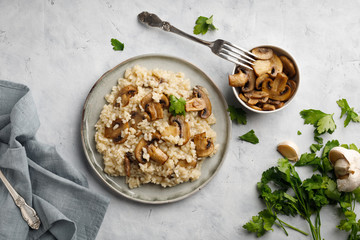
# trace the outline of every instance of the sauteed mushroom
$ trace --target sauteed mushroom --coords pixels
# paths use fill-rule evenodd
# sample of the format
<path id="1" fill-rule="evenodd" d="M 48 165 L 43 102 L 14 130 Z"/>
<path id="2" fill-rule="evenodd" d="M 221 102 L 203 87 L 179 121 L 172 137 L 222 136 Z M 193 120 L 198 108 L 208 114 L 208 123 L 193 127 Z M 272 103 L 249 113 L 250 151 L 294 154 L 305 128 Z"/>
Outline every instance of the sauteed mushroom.
<path id="1" fill-rule="evenodd" d="M 132 85 L 130 85 L 123 87 L 119 92 L 118 97 L 121 97 L 121 106 L 127 106 L 129 104 L 130 98 L 136 95 L 138 91 L 136 87 Z M 120 106 L 119 103 L 115 102 L 115 107 L 119 107 Z"/>
<path id="2" fill-rule="evenodd" d="M 110 138 L 112 139 L 114 143 L 119 144 L 124 143 L 126 140 L 128 136 L 128 134 L 127 134 L 124 136 L 122 136 L 122 132 L 129 127 L 128 121 L 124 124 L 121 119 L 117 119 L 112 123 L 111 127 L 105 127 L 104 135 L 106 138 Z"/>
<path id="3" fill-rule="evenodd" d="M 211 103 L 206 92 L 204 91 L 203 87 L 199 86 L 195 86 L 193 89 L 193 95 L 198 98 L 202 98 L 204 100 L 206 107 L 202 110 L 199 112 L 199 116 L 204 119 L 208 118 L 211 114 L 212 112 L 212 108 Z"/>
<path id="4" fill-rule="evenodd" d="M 214 150 L 214 145 L 211 139 L 206 137 L 206 133 L 204 131 L 203 133 L 195 135 L 194 140 L 196 152 L 198 157 L 206 157 L 210 155 Z"/>

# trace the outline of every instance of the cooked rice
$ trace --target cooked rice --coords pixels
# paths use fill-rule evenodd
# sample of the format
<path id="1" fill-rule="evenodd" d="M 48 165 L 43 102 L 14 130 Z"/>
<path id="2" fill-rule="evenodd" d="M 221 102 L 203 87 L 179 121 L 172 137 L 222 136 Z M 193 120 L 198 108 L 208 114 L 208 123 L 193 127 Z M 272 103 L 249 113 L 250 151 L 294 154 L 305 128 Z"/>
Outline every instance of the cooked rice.
<path id="1" fill-rule="evenodd" d="M 105 129 L 111 127 L 114 121 L 120 117 L 123 123 L 134 121 L 131 117 L 131 112 L 135 111 L 139 108 L 144 111 L 139 103 L 143 97 L 151 91 L 153 100 L 158 103 L 163 93 L 167 96 L 173 95 L 178 98 L 190 99 L 192 95 L 192 90 L 189 79 L 186 79 L 183 73 L 178 73 L 157 69 L 149 70 L 139 66 L 135 66 L 125 71 L 124 78 L 120 78 L 117 85 L 113 87 L 111 93 L 105 96 L 107 103 L 102 109 L 99 120 L 95 126 L 96 130 L 95 138 L 97 151 L 103 155 L 104 170 L 109 176 L 126 176 L 126 180 L 129 187 L 134 188 L 138 187 L 142 184 L 149 183 L 159 184 L 164 187 L 170 187 L 188 181 L 193 181 L 199 178 L 201 174 L 201 166 L 203 161 L 207 161 L 206 158 L 198 158 L 196 152 L 194 143 L 191 139 L 197 134 L 206 132 L 206 137 L 216 141 L 216 133 L 210 126 L 216 123 L 216 119 L 212 113 L 207 119 L 200 118 L 197 112 L 187 112 L 185 115 L 185 121 L 189 123 L 191 136 L 189 141 L 185 145 L 177 146 L 177 144 L 182 144 L 183 139 L 178 136 L 172 136 L 162 137 L 161 140 L 154 142 L 154 145 L 161 149 L 168 156 L 168 160 L 163 164 L 150 160 L 150 156 L 143 147 L 143 158 L 148 161 L 144 164 L 133 162 L 131 164 L 130 177 L 127 177 L 124 165 L 124 159 L 127 152 L 133 153 L 139 141 L 143 138 L 147 141 L 151 141 L 153 134 L 157 131 L 161 133 L 169 126 L 169 119 L 171 115 L 166 108 L 163 112 L 164 118 L 154 121 L 149 121 L 145 119 L 137 124 L 137 129 L 130 127 L 121 132 L 121 136 L 127 136 L 126 142 L 119 144 L 114 143 L 112 139 L 104 137 Z M 120 90 L 124 87 L 130 85 L 137 86 L 138 93 L 129 99 L 129 104 L 125 106 L 121 106 L 121 97 L 117 97 Z M 196 166 L 180 164 L 180 160 L 186 160 L 187 164 L 197 160 Z M 215 143 L 215 147 L 211 156 L 216 153 L 218 147 Z M 114 129 L 119 127 L 118 123 L 112 128 Z M 114 107 L 115 102 L 121 107 Z"/>

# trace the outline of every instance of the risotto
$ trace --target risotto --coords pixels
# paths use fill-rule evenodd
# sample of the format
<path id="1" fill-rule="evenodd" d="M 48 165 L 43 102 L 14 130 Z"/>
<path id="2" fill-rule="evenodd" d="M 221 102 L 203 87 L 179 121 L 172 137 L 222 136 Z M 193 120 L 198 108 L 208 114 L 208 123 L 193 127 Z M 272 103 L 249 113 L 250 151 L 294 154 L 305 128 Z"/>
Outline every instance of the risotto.
<path id="1" fill-rule="evenodd" d="M 126 182 L 131 189 L 147 183 L 159 184 L 164 187 L 170 187 L 184 182 L 197 180 L 200 176 L 202 162 L 216 153 L 218 147 L 216 143 L 216 132 L 210 127 L 216 122 L 211 106 L 207 90 L 200 86 L 191 87 L 190 80 L 185 78 L 184 74 L 157 69 L 149 70 L 140 66 L 135 66 L 126 70 L 123 78 L 119 79 L 117 85 L 112 88 L 111 93 L 105 96 L 107 103 L 103 108 L 98 121 L 95 126 L 96 130 L 95 138 L 97 151 L 103 155 L 104 172 L 111 176 L 126 176 Z M 172 110 L 177 107 L 182 107 L 185 111 L 178 113 Z"/>

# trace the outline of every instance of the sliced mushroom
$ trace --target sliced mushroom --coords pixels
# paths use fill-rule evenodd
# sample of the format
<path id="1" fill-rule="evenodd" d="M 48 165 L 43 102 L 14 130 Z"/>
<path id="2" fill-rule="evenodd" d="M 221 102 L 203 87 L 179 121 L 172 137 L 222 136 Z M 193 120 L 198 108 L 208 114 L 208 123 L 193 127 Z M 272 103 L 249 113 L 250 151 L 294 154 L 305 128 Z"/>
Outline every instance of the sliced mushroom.
<path id="1" fill-rule="evenodd" d="M 283 70 L 286 75 L 290 78 L 294 77 L 296 73 L 295 67 L 292 61 L 290 60 L 285 56 L 281 56 L 279 57 L 283 65 Z"/>
<path id="2" fill-rule="evenodd" d="M 253 68 L 256 75 L 257 76 L 262 76 L 260 75 L 271 73 L 272 67 L 271 61 L 269 60 L 256 60 L 253 64 Z"/>
<path id="3" fill-rule="evenodd" d="M 247 103 L 249 99 L 246 97 L 245 97 L 243 93 L 240 93 L 239 96 L 240 99 L 246 103 Z"/>
<path id="4" fill-rule="evenodd" d="M 121 119 L 116 119 L 112 124 L 112 126 L 108 128 L 109 127 L 105 127 L 104 135 L 106 138 L 110 138 L 112 139 L 114 143 L 119 144 L 124 143 L 126 140 L 128 136 L 128 134 L 122 137 L 122 132 L 129 127 L 128 121 L 124 124 Z"/>
<path id="5" fill-rule="evenodd" d="M 259 90 L 261 90 L 261 87 L 264 80 L 270 77 L 269 74 L 265 73 L 266 74 L 263 74 L 256 78 L 255 84 L 255 88 Z"/>
<path id="6" fill-rule="evenodd" d="M 142 138 L 139 142 L 135 148 L 135 157 L 138 162 L 142 164 L 145 164 L 146 163 L 146 159 L 143 158 L 143 148 L 147 146 L 147 144 L 148 144 L 144 138 Z"/>
<path id="7" fill-rule="evenodd" d="M 264 105 L 263 103 L 262 109 L 265 111 L 271 111 L 276 109 L 276 107 L 275 106 L 271 104 L 265 103 Z"/>
<path id="8" fill-rule="evenodd" d="M 249 92 L 254 90 L 255 86 L 256 77 L 255 76 L 254 71 L 250 70 L 244 70 L 246 73 L 248 77 L 248 80 L 246 84 L 242 88 L 242 92 Z"/>
<path id="9" fill-rule="evenodd" d="M 160 100 L 159 101 L 159 102 L 163 108 L 165 108 L 169 107 L 169 102 L 168 97 L 164 94 L 163 94 Z"/>
<path id="10" fill-rule="evenodd" d="M 240 70 L 239 71 L 239 72 L 228 76 L 229 84 L 230 86 L 235 87 L 241 87 L 245 86 L 245 85 L 248 81 L 249 80 L 248 76 L 249 75 L 244 72 Z"/>
<path id="11" fill-rule="evenodd" d="M 186 112 L 195 111 L 199 111 L 203 110 L 206 106 L 206 104 L 203 98 L 199 98 L 195 97 L 187 101 L 186 102 L 185 108 Z"/>
<path id="12" fill-rule="evenodd" d="M 195 86 L 193 89 L 193 94 L 195 97 L 203 99 L 206 105 L 206 107 L 202 110 L 199 112 L 199 116 L 204 119 L 208 118 L 211 114 L 212 112 L 212 108 L 211 103 L 208 96 L 203 87 L 199 86 Z"/>
<path id="13" fill-rule="evenodd" d="M 266 92 L 262 91 L 250 91 L 252 92 L 244 93 L 244 95 L 245 97 L 250 98 L 261 99 L 265 97 L 267 97 L 270 95 Z"/>
<path id="14" fill-rule="evenodd" d="M 259 59 L 266 60 L 272 58 L 273 56 L 273 50 L 269 48 L 259 47 L 258 48 L 254 48 L 254 49 L 250 51 Z"/>
<path id="15" fill-rule="evenodd" d="M 178 127 L 179 131 L 179 137 L 184 140 L 183 141 L 182 144 L 178 144 L 181 145 L 179 146 L 184 145 L 189 141 L 190 137 L 190 127 L 189 123 L 186 122 L 184 116 L 180 115 L 175 115 L 177 116 L 172 116 L 170 119 L 170 125 L 174 125 Z"/>
<path id="16" fill-rule="evenodd" d="M 128 85 L 124 87 L 119 91 L 119 93 L 118 97 L 121 97 L 121 106 L 127 106 L 129 104 L 130 98 L 136 95 L 138 91 L 136 87 L 132 85 Z M 115 107 L 119 107 L 119 105 L 116 101 L 115 106 Z"/>
<path id="17" fill-rule="evenodd" d="M 269 73 L 272 77 L 276 77 L 278 73 L 282 73 L 283 71 L 283 66 L 282 62 L 279 57 L 275 54 L 274 54 L 272 58 L 270 60 L 271 67 L 271 71 Z"/>
<path id="18" fill-rule="evenodd" d="M 150 92 L 141 99 L 140 104 L 143 110 L 145 110 L 147 104 L 148 104 L 153 100 L 152 97 L 152 93 Z"/>
<path id="19" fill-rule="evenodd" d="M 142 121 L 147 118 L 146 113 L 140 111 L 140 109 L 136 110 L 138 111 L 134 111 L 130 113 L 131 115 L 130 127 L 131 127 L 137 130 L 137 125 Z"/>
<path id="20" fill-rule="evenodd" d="M 206 137 L 206 133 L 204 132 L 194 136 L 194 141 L 196 153 L 198 157 L 206 157 L 210 155 L 214 150 L 214 145 L 211 139 Z"/>
<path id="21" fill-rule="evenodd" d="M 251 98 L 250 97 L 247 103 L 250 105 L 256 105 L 259 101 L 259 99 Z"/>
<path id="22" fill-rule="evenodd" d="M 150 155 L 150 159 L 155 161 L 161 164 L 163 164 L 168 160 L 168 156 L 159 148 L 154 145 L 155 144 L 151 144 L 147 146 L 147 150 L 149 155 Z"/>
<path id="23" fill-rule="evenodd" d="M 295 81 L 293 80 L 288 80 L 287 83 L 290 87 L 293 94 L 295 92 L 297 85 Z"/>
<path id="24" fill-rule="evenodd" d="M 290 86 L 286 84 L 287 80 L 287 76 L 283 73 L 279 73 L 275 79 L 273 80 L 269 78 L 264 81 L 262 87 L 262 91 L 266 92 L 269 94 L 269 98 L 275 100 L 284 101 L 288 100 L 291 96 L 292 92 Z"/>
<path id="25" fill-rule="evenodd" d="M 150 121 L 154 121 L 158 119 L 162 119 L 163 117 L 163 109 L 160 103 L 152 102 L 151 102 L 145 105 L 145 111 L 149 114 L 150 118 Z"/>
<path id="26" fill-rule="evenodd" d="M 187 167 L 191 168 L 195 168 L 197 166 L 197 162 L 196 160 L 189 162 L 188 162 L 185 160 L 179 160 L 177 164 L 178 165 L 182 167 L 189 168 Z"/>

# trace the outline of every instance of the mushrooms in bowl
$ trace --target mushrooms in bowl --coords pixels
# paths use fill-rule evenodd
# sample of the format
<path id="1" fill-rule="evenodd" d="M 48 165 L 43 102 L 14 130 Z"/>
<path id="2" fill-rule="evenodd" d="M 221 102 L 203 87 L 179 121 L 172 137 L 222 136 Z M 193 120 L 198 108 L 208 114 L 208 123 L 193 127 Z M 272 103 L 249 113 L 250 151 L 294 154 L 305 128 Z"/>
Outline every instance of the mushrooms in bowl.
<path id="1" fill-rule="evenodd" d="M 240 66 L 235 67 L 232 74 L 228 76 L 229 84 L 233 89 L 234 94 L 240 103 L 246 108 L 254 112 L 263 113 L 275 112 L 283 108 L 289 104 L 294 97 L 299 87 L 300 73 L 297 65 L 293 57 L 285 51 L 279 48 L 272 46 L 262 46 L 252 49 L 251 51 L 257 58 L 253 63 L 252 70 L 245 69 Z"/>

